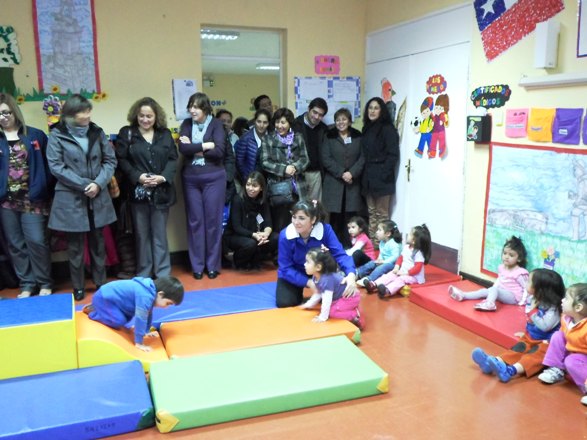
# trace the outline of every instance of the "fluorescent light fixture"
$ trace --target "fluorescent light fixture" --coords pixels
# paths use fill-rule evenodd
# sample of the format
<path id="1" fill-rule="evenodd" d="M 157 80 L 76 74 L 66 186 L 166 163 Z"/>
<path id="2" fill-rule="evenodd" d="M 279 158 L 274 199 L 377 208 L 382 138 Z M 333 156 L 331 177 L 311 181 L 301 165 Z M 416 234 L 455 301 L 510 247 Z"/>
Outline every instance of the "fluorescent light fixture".
<path id="1" fill-rule="evenodd" d="M 558 87 L 562 87 L 575 86 L 587 84 L 587 72 L 583 72 L 581 73 L 569 73 L 546 75 L 535 77 L 530 77 L 524 76 L 519 80 L 519 85 L 527 89 L 538 89 Z"/>
<path id="2" fill-rule="evenodd" d="M 280 70 L 280 68 L 279 64 L 268 64 L 260 63 L 256 65 L 256 70 L 266 70 L 275 71 Z"/>
<path id="3" fill-rule="evenodd" d="M 230 41 L 238 39 L 241 33 L 234 31 L 228 31 L 208 29 L 201 29 L 201 38 L 211 40 L 219 40 Z"/>

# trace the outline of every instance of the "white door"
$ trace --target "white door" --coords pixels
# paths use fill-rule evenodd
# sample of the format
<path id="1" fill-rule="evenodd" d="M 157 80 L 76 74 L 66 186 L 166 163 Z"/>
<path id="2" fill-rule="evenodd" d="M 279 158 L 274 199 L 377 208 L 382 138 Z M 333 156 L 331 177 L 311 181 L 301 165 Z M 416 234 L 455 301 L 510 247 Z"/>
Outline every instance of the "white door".
<path id="1" fill-rule="evenodd" d="M 402 232 L 407 233 L 411 227 L 424 223 L 428 225 L 434 242 L 460 251 L 462 245 L 462 232 L 464 189 L 464 148 L 466 144 L 466 113 L 468 78 L 469 42 L 452 46 L 436 49 L 385 61 L 368 64 L 366 70 L 366 100 L 373 96 L 381 96 L 381 80 L 387 77 L 396 93 L 393 99 L 398 110 L 406 97 L 407 104 L 400 148 L 401 153 L 395 200 L 392 216 Z M 428 158 L 428 146 L 424 150 L 421 158 L 415 154 L 421 135 L 419 131 L 415 134 L 413 122 L 417 119 L 421 123 L 420 107 L 428 96 L 435 102 L 440 94 L 448 94 L 448 124 L 445 129 L 447 155 L 443 160 L 437 155 L 433 158 Z M 432 77 L 446 82 L 445 90 L 427 90 L 427 83 Z"/>

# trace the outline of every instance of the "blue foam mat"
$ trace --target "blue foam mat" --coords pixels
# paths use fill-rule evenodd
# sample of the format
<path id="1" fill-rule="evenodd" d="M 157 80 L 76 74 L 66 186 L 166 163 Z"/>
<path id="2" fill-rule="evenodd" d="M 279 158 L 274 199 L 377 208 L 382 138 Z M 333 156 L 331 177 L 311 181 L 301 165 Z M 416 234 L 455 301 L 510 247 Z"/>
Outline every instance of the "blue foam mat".
<path id="1" fill-rule="evenodd" d="M 153 326 L 159 329 L 160 323 L 215 316 L 276 308 L 275 282 L 264 283 L 188 292 L 184 295 L 184 299 L 181 305 L 169 307 L 165 309 L 153 308 Z"/>
<path id="2" fill-rule="evenodd" d="M 153 308 L 153 316 L 152 325 L 158 329 L 162 323 L 222 315 L 270 309 L 276 308 L 275 282 L 263 283 L 187 292 L 181 305 L 168 307 L 164 309 L 158 308 Z M 77 306 L 75 310 L 81 310 L 84 306 Z M 132 326 L 132 322 L 127 325 Z"/>
<path id="3" fill-rule="evenodd" d="M 154 425 L 153 406 L 143 369 L 139 361 L 127 362 L 25 377 L 0 381 L 0 412 L 3 416 L 0 425 L 0 439 L 83 439 L 98 438 L 131 432 Z"/>
<path id="4" fill-rule="evenodd" d="M 35 324 L 53 321 L 61 321 L 73 319 L 73 298 L 71 294 L 57 294 L 45 296 L 33 296 L 28 298 L 14 299 L 8 299 L 0 302 L 0 327 L 8 327 Z"/>

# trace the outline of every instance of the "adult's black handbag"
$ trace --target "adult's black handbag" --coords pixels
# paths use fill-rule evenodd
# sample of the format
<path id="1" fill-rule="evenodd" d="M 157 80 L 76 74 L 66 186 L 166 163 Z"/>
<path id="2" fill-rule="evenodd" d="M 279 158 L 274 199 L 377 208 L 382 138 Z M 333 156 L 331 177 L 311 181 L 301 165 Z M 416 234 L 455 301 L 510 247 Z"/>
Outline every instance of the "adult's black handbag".
<path id="1" fill-rule="evenodd" d="M 278 206 L 287 205 L 292 203 L 296 200 L 293 185 L 291 179 L 275 182 L 269 182 L 268 187 L 268 191 L 269 201 L 271 206 Z"/>

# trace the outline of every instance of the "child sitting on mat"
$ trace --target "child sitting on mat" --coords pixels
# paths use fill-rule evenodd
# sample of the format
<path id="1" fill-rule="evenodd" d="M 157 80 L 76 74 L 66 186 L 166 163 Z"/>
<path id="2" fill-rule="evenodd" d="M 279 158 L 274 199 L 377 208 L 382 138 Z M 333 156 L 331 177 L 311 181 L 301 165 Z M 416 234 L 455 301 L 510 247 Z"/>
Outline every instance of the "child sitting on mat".
<path id="1" fill-rule="evenodd" d="M 313 322 L 322 322 L 327 321 L 329 317 L 349 320 L 362 330 L 364 326 L 364 320 L 359 310 L 360 294 L 356 289 L 351 295 L 346 298 L 343 294 L 347 284 L 341 284 L 344 277 L 340 272 L 337 272 L 337 263 L 328 251 L 324 251 L 319 248 L 313 248 L 308 251 L 306 255 L 306 260 L 304 265 L 307 275 L 312 276 L 309 286 L 313 293 L 309 300 L 299 307 L 306 309 L 313 307 L 321 301 L 321 313 L 313 318 Z"/>
<path id="2" fill-rule="evenodd" d="M 484 301 L 477 303 L 474 308 L 480 311 L 496 311 L 496 300 L 505 304 L 513 304 L 524 305 L 527 297 L 525 290 L 529 274 L 525 267 L 527 263 L 527 253 L 524 244 L 520 238 L 513 236 L 503 245 L 502 256 L 502 264 L 498 268 L 498 277 L 494 284 L 489 288 L 485 288 L 471 292 L 464 292 L 453 286 L 449 286 L 448 291 L 451 298 L 457 301 L 476 299 L 484 299 Z"/>
<path id="3" fill-rule="evenodd" d="M 402 235 L 394 221 L 390 220 L 385 220 L 378 224 L 376 232 L 376 237 L 379 241 L 379 246 L 380 252 L 379 256 L 376 260 L 367 262 L 367 263 L 357 268 L 357 277 L 360 281 L 356 283 L 365 288 L 365 283 L 370 280 L 374 280 L 387 273 L 393 270 L 395 263 L 401 252 Z"/>
<path id="4" fill-rule="evenodd" d="M 536 269 L 530 273 L 527 286 L 527 291 L 529 295 L 525 310 L 527 323 L 525 332 L 515 333 L 519 340 L 511 349 L 496 357 L 487 355 L 481 348 L 475 348 L 472 353 L 472 358 L 484 374 L 496 374 L 500 381 L 505 383 L 516 377 L 524 374 L 528 378 L 538 373 L 544 368 L 542 364 L 551 336 L 560 328 L 561 301 L 565 295 L 565 286 L 562 278 L 557 272 L 547 269 Z"/>
<path id="5" fill-rule="evenodd" d="M 425 274 L 424 265 L 428 264 L 431 254 L 431 237 L 430 232 L 427 226 L 424 224 L 419 226 L 415 226 L 408 235 L 407 242 L 398 258 L 392 271 L 385 274 L 373 281 L 366 281 L 365 286 L 369 294 L 377 291 L 380 299 L 385 299 L 399 292 L 405 296 L 403 286 L 414 284 L 421 284 L 425 282 Z"/>
<path id="6" fill-rule="evenodd" d="M 92 303 L 83 307 L 83 312 L 88 314 L 89 318 L 116 329 L 126 325 L 134 318 L 134 324 L 135 346 L 144 351 L 151 351 L 151 347 L 143 344 L 144 336 L 150 337 L 155 336 L 157 332 L 149 332 L 151 325 L 153 307 L 165 308 L 171 305 L 178 305 L 182 302 L 184 294 L 184 288 L 181 282 L 175 277 L 168 276 L 155 279 L 138 277 L 128 280 L 113 281 L 104 285 L 93 295 Z"/>

